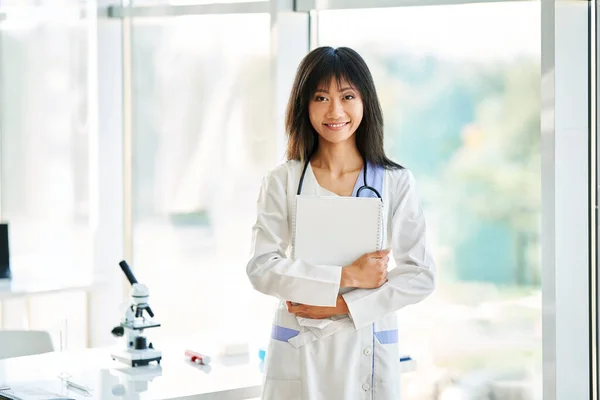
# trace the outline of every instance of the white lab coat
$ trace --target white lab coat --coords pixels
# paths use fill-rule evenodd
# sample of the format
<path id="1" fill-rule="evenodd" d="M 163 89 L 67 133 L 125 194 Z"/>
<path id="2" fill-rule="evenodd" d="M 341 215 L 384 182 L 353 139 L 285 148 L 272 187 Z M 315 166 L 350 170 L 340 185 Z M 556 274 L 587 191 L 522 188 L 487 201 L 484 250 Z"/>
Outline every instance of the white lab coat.
<path id="1" fill-rule="evenodd" d="M 303 165 L 297 161 L 289 161 L 280 165 L 267 175 L 260 190 L 257 208 L 257 220 L 253 230 L 253 254 L 247 266 L 247 273 L 254 289 L 281 300 L 273 321 L 273 334 L 266 353 L 263 400 L 399 400 L 399 359 L 396 311 L 408 305 L 419 302 L 433 292 L 435 283 L 435 268 L 426 237 L 426 226 L 412 173 L 405 169 L 385 170 L 383 182 L 384 216 L 384 248 L 391 246 L 396 267 L 388 272 L 388 282 L 376 289 L 356 289 L 343 295 L 349 309 L 350 318 L 345 318 L 324 329 L 324 334 L 319 336 L 299 324 L 295 316 L 287 312 L 285 300 L 312 305 L 335 306 L 338 293 L 342 267 L 315 265 L 288 257 L 292 234 L 290 221 L 293 214 L 298 183 Z M 309 165 L 303 184 L 302 194 L 317 195 L 336 195 L 320 186 Z M 285 332 L 294 332 L 295 336 L 286 341 Z"/>

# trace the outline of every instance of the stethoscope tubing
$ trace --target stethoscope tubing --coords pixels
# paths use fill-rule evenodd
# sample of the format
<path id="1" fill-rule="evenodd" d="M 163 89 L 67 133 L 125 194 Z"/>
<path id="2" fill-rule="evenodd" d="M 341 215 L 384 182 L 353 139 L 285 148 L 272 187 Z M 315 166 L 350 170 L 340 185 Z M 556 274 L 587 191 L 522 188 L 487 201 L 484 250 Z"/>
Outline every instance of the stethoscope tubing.
<path id="1" fill-rule="evenodd" d="M 360 197 L 360 193 L 364 190 L 369 190 L 376 194 L 379 199 L 382 200 L 381 194 L 373 187 L 367 184 L 367 163 L 365 159 L 364 163 L 363 186 L 359 187 L 356 194 L 356 197 Z M 297 190 L 297 195 L 301 195 L 303 183 L 308 166 L 310 162 L 310 158 L 308 158 L 305 163 L 303 169 L 299 182 Z"/>

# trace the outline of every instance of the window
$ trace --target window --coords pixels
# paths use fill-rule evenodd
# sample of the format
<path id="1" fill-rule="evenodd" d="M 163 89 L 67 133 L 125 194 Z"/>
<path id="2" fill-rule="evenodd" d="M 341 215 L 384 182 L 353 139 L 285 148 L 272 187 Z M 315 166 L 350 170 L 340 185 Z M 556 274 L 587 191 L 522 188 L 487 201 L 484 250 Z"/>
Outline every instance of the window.
<path id="1" fill-rule="evenodd" d="M 438 288 L 432 298 L 400 311 L 401 349 L 417 359 L 419 371 L 403 376 L 403 394 L 411 399 L 449 398 L 470 399 L 493 394 L 493 398 L 539 398 L 542 388 L 540 224 L 541 202 L 540 141 L 540 4 L 536 2 L 497 3 L 387 9 L 321 11 L 318 15 L 318 45 L 349 46 L 361 53 L 372 70 L 384 111 L 387 153 L 415 173 L 424 206 L 439 272 Z"/>
<path id="2" fill-rule="evenodd" d="M 248 341 L 251 327 L 269 328 L 273 310 L 271 300 L 252 290 L 244 271 L 250 252 L 250 229 L 255 219 L 255 206 L 262 177 L 275 163 L 275 137 L 272 128 L 269 62 L 269 15 L 264 14 L 190 16 L 159 19 L 141 18 L 134 21 L 132 42 L 134 93 L 133 175 L 134 267 L 139 280 L 148 284 L 153 308 L 162 328 L 149 334 L 167 337 L 181 335 L 185 332 L 197 332 L 207 336 L 214 334 L 231 341 Z M 260 338 L 269 338 L 262 331 Z M 239 337 L 243 325 L 244 335 Z"/>
<path id="3" fill-rule="evenodd" d="M 88 69 L 88 33 L 92 20 L 80 17 L 78 6 L 65 7 L 70 3 L 65 1 L 52 13 L 33 7 L 18 7 L 36 5 L 19 2 L 4 2 L 2 11 L 6 11 L 0 24 L 0 130 L 2 135 L 0 155 L 2 192 L 1 197 L 2 219 L 9 223 L 11 267 L 15 280 L 23 281 L 29 278 L 55 281 L 61 277 L 85 276 L 92 271 L 93 228 L 90 223 L 90 140 L 88 95 L 93 77 Z M 86 310 L 85 295 L 81 293 L 41 295 L 32 299 L 27 307 L 19 300 L 3 302 L 5 328 L 22 327 L 26 307 L 29 319 L 26 326 L 32 329 L 47 329 L 58 338 L 62 326 L 69 325 L 69 345 L 83 347 L 86 342 Z M 47 314 L 49 308 L 56 311 Z"/>
<path id="4" fill-rule="evenodd" d="M 0 124 L 2 131 L 2 218 L 9 223 L 11 246 L 11 261 L 14 274 L 34 275 L 39 278 L 58 276 L 62 273 L 86 272 L 91 270 L 91 229 L 89 225 L 89 186 L 88 77 L 88 65 L 87 20 L 76 18 L 47 19 L 14 17 L 10 12 L 0 26 L 2 55 L 0 68 L 2 113 Z"/>

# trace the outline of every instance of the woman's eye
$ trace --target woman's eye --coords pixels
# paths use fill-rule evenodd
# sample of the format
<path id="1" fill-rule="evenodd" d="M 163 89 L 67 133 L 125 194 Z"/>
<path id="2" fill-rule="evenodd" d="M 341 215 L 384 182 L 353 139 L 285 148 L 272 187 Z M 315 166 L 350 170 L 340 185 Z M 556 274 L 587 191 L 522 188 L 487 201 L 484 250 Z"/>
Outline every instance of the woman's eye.
<path id="1" fill-rule="evenodd" d="M 351 100 L 355 98 L 354 95 L 346 95 L 345 98 L 347 100 Z"/>
<path id="2" fill-rule="evenodd" d="M 321 96 L 316 96 L 315 99 L 315 101 L 325 101 L 326 99 L 325 97 Z"/>

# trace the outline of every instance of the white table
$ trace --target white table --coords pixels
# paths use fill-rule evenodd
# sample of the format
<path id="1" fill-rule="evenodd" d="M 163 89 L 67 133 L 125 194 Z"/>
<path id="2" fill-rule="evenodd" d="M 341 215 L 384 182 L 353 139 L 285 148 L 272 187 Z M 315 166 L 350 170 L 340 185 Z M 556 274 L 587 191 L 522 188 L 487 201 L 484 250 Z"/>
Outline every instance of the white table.
<path id="1" fill-rule="evenodd" d="M 77 399 L 196 399 L 211 400 L 247 399 L 259 397 L 261 392 L 262 376 L 259 366 L 258 354 L 247 357 L 215 357 L 209 368 L 186 361 L 184 355 L 185 347 L 163 350 L 163 359 L 158 367 L 155 362 L 149 366 L 132 368 L 112 360 L 109 348 L 90 349 L 60 353 L 49 353 L 40 355 L 0 360 L 0 384 L 12 385 L 25 384 L 51 391 L 55 393 Z M 76 389 L 69 389 L 64 381 L 57 377 L 65 372 L 72 375 L 71 379 L 90 388 L 91 397 Z"/>
<path id="2" fill-rule="evenodd" d="M 44 389 L 77 400 L 104 399 L 153 399 L 157 400 L 176 399 L 227 400 L 249 399 L 261 397 L 262 375 L 258 355 L 254 354 L 244 357 L 215 357 L 209 367 L 194 364 L 186 360 L 183 355 L 185 348 L 176 346 L 164 351 L 160 367 L 153 362 L 150 366 L 132 368 L 111 359 L 111 348 L 88 349 L 61 353 L 57 352 L 31 356 L 0 360 L 0 385 L 23 385 Z M 72 380 L 91 389 L 89 394 L 70 388 L 58 377 L 65 374 L 70 375 Z M 413 371 L 416 366 L 414 361 L 401 362 L 401 373 Z"/>

